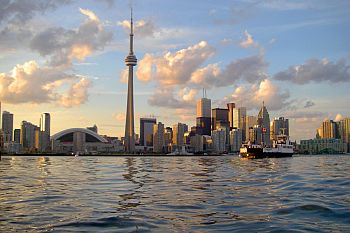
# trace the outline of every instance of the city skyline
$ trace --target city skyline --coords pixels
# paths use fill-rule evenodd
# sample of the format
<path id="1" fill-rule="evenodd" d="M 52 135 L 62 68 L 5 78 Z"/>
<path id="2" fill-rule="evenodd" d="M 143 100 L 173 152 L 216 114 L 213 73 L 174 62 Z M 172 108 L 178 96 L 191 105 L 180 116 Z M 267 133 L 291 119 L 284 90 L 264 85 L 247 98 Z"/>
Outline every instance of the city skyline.
<path id="1" fill-rule="evenodd" d="M 270 114 L 270 119 L 283 116 L 290 120 L 291 137 L 298 140 L 315 136 L 315 130 L 325 118 L 339 120 L 341 116 L 350 116 L 348 105 L 350 100 L 347 94 L 350 78 L 348 61 L 349 57 L 349 32 L 344 29 L 349 23 L 346 10 L 349 5 L 346 1 L 335 1 L 331 3 L 315 1 L 300 2 L 282 1 L 258 2 L 228 1 L 220 4 L 192 2 L 185 6 L 184 2 L 134 1 L 136 10 L 135 25 L 136 55 L 140 58 L 135 80 L 135 120 L 137 125 L 140 117 L 152 114 L 167 127 L 182 122 L 194 127 L 196 120 L 196 102 L 201 96 L 201 88 L 207 88 L 208 98 L 213 100 L 212 108 L 225 107 L 227 103 L 234 102 L 239 107 L 247 107 L 247 115 L 256 115 L 264 100 Z M 130 27 L 127 11 L 129 5 L 121 1 L 108 1 L 101 3 L 95 1 L 68 3 L 55 3 L 47 8 L 34 7 L 35 3 L 28 6 L 29 13 L 22 12 L 14 7 L 1 18 L 1 32 L 8 25 L 8 30 L 0 36 L 1 46 L 4 53 L 0 56 L 1 98 L 3 109 L 14 114 L 14 128 L 18 128 L 23 119 L 38 125 L 40 113 L 51 112 L 52 134 L 71 127 L 86 127 L 97 123 L 100 133 L 119 137 L 124 134 L 127 84 L 119 81 L 126 77 L 123 61 L 127 49 L 128 31 Z M 18 37 L 22 33 L 28 33 L 29 43 L 20 44 Z M 169 8 L 173 16 L 154 9 L 155 3 L 161 9 Z M 63 13 L 69 15 L 66 20 L 58 16 Z M 235 20 L 237 11 L 243 16 Z M 18 15 L 24 16 L 15 20 Z M 197 8 L 190 7 L 197 4 Z"/>

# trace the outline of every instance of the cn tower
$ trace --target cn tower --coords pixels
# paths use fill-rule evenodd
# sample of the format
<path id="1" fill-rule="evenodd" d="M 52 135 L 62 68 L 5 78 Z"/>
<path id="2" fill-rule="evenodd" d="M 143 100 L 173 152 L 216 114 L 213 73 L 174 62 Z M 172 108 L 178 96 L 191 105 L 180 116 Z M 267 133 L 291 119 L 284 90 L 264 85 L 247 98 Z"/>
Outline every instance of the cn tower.
<path id="1" fill-rule="evenodd" d="M 132 7 L 131 9 L 130 40 L 130 48 L 128 56 L 125 59 L 125 63 L 129 70 L 128 75 L 128 82 L 127 103 L 126 119 L 125 132 L 125 140 L 124 138 L 125 151 L 129 153 L 134 153 L 135 151 L 135 147 L 134 126 L 134 112 L 133 91 L 133 67 L 137 65 L 137 59 L 133 51 L 133 22 Z"/>

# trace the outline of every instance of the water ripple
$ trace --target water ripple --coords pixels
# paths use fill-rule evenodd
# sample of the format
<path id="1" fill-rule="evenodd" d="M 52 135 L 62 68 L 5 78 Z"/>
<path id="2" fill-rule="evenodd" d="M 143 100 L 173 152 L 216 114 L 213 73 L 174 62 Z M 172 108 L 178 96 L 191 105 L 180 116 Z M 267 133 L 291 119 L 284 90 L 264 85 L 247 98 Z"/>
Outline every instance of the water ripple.
<path id="1" fill-rule="evenodd" d="M 252 232 L 268 231 L 273 232 L 350 232 L 350 156 L 325 156 L 298 156 L 282 159 L 243 160 L 236 157 L 112 157 L 4 157 L 0 162 L 0 232 L 6 232 L 129 232 Z"/>

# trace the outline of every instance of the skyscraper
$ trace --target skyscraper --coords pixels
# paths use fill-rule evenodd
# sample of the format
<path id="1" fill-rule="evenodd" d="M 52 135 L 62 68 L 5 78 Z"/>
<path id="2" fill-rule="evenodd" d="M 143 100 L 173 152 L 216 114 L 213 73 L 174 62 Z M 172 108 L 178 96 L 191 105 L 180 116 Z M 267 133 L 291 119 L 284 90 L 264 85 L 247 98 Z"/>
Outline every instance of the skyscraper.
<path id="1" fill-rule="evenodd" d="M 165 140 L 165 145 L 167 146 L 172 143 L 173 133 L 172 128 L 170 127 L 166 127 L 165 130 L 164 134 Z"/>
<path id="2" fill-rule="evenodd" d="M 157 122 L 158 121 L 154 118 L 140 118 L 140 146 L 152 146 L 153 144 L 153 127 Z"/>
<path id="3" fill-rule="evenodd" d="M 202 117 L 211 117 L 211 100 L 207 98 L 201 98 L 201 99 L 197 101 L 197 118 Z"/>
<path id="4" fill-rule="evenodd" d="M 41 115 L 40 122 L 40 130 L 46 132 L 50 137 L 50 114 L 48 113 L 44 113 Z"/>
<path id="5" fill-rule="evenodd" d="M 218 129 L 212 131 L 212 135 L 213 147 L 215 152 L 221 153 L 225 151 L 226 151 L 226 141 L 228 141 L 227 138 L 227 129 L 222 128 L 218 128 Z"/>
<path id="6" fill-rule="evenodd" d="M 164 139 L 164 124 L 163 124 L 160 122 L 158 122 L 158 124 L 153 125 L 153 152 L 159 153 L 163 152 L 163 149 L 165 144 Z"/>
<path id="7" fill-rule="evenodd" d="M 227 104 L 228 110 L 228 116 L 229 126 L 230 128 L 234 128 L 235 127 L 234 124 L 234 115 L 235 103 L 229 103 Z M 237 129 L 237 126 L 236 127 Z"/>
<path id="8" fill-rule="evenodd" d="M 252 130 L 257 123 L 257 117 L 255 116 L 246 116 L 246 131 L 245 135 L 246 137 L 245 141 L 251 141 L 251 142 L 253 141 L 252 137 L 248 136 L 250 135 L 251 128 Z"/>
<path id="9" fill-rule="evenodd" d="M 228 114 L 228 109 L 217 108 L 213 108 L 215 109 L 212 109 L 212 130 L 216 130 L 217 128 L 225 126 L 225 127 L 229 127 Z"/>
<path id="10" fill-rule="evenodd" d="M 173 125 L 173 144 L 179 146 L 185 145 L 184 144 L 184 134 L 185 130 L 184 128 L 184 124 L 180 123 L 176 123 L 178 124 Z"/>
<path id="11" fill-rule="evenodd" d="M 14 142 L 19 144 L 20 142 L 20 136 L 21 138 L 20 133 L 20 129 L 15 129 L 14 132 Z"/>
<path id="12" fill-rule="evenodd" d="M 242 136 L 242 140 L 245 141 L 246 139 L 246 129 L 247 125 L 246 118 L 246 108 L 244 107 L 235 108 L 235 104 L 233 103 L 229 103 L 227 104 L 228 110 L 228 117 L 230 129 L 236 128 L 237 129 L 241 129 Z"/>
<path id="13" fill-rule="evenodd" d="M 35 131 L 38 131 L 39 127 L 31 123 L 26 121 L 22 121 L 20 133 L 20 142 L 23 148 L 29 151 L 34 150 L 36 145 L 36 135 Z"/>
<path id="14" fill-rule="evenodd" d="M 257 124 L 260 128 L 261 126 L 261 140 L 262 144 L 269 146 L 271 145 L 270 136 L 270 119 L 269 114 L 263 102 L 262 108 L 260 110 L 258 116 Z"/>
<path id="15" fill-rule="evenodd" d="M 13 114 L 9 112 L 5 111 L 4 111 L 2 115 L 2 129 L 4 137 L 3 139 L 4 143 L 7 143 L 12 141 L 13 135 Z"/>
<path id="16" fill-rule="evenodd" d="M 322 137 L 320 138 L 328 138 L 326 139 L 336 138 L 336 123 L 332 120 L 325 120 L 322 124 L 321 129 L 322 127 Z"/>
<path id="17" fill-rule="evenodd" d="M 287 136 L 289 136 L 289 120 L 284 118 L 285 117 L 278 117 L 280 118 L 275 118 L 271 123 L 270 131 L 271 135 L 271 140 L 277 140 L 277 136 L 283 134 Z"/>
<path id="18" fill-rule="evenodd" d="M 130 153 L 134 153 L 135 151 L 134 124 L 134 112 L 133 91 L 133 67 L 137 65 L 137 59 L 133 51 L 133 25 L 132 8 L 131 10 L 130 31 L 130 48 L 128 56 L 125 59 L 125 63 L 127 67 L 128 65 L 128 84 L 127 105 L 126 117 L 125 134 L 125 140 L 124 138 L 125 148 L 126 152 Z"/>
<path id="19" fill-rule="evenodd" d="M 345 118 L 339 122 L 339 127 L 340 137 L 342 141 L 342 142 L 347 144 L 347 152 L 350 152 L 350 118 Z"/>
<path id="20" fill-rule="evenodd" d="M 237 152 L 239 151 L 242 144 L 242 129 L 238 128 L 235 128 L 230 131 L 230 148 L 231 152 Z"/>
<path id="21" fill-rule="evenodd" d="M 40 126 L 39 124 L 40 129 L 39 134 L 39 146 L 40 151 L 48 151 L 50 148 L 50 120 L 51 122 L 50 114 L 48 113 L 44 113 L 41 115 L 40 122 Z"/>

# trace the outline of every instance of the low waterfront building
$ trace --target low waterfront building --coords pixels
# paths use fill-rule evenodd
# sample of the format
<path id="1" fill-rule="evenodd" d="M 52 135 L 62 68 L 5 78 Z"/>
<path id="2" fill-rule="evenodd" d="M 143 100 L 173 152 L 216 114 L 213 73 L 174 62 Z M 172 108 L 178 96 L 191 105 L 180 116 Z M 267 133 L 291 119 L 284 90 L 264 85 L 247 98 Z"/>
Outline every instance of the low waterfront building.
<path id="1" fill-rule="evenodd" d="M 4 143 L 4 152 L 12 154 L 17 154 L 22 152 L 22 147 L 20 143 L 12 142 L 6 142 L 8 143 Z"/>
<path id="2" fill-rule="evenodd" d="M 347 144 L 342 142 L 342 141 L 343 140 L 331 138 L 333 139 L 322 138 L 324 139 L 316 139 L 302 140 L 300 141 L 300 145 L 298 145 L 298 149 L 299 153 L 308 154 L 333 154 L 346 153 L 347 151 Z"/>

